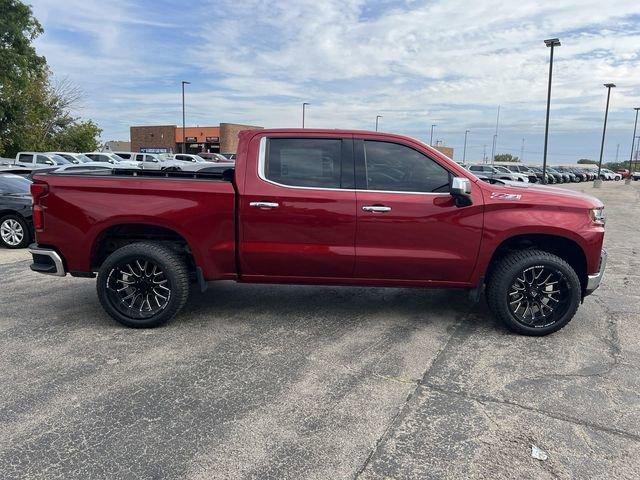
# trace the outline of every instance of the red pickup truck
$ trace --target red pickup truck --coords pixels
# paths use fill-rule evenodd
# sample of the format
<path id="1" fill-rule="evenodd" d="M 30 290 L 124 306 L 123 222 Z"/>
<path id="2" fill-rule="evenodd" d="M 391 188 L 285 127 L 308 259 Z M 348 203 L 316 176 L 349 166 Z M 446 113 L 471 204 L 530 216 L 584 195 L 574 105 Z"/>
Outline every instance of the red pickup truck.
<path id="1" fill-rule="evenodd" d="M 86 174 L 52 173 L 35 175 L 32 189 L 37 244 L 31 245 L 33 271 L 62 276 L 97 277 L 98 298 L 106 311 L 116 320 L 130 327 L 155 327 L 173 318 L 187 301 L 191 282 L 205 289 L 209 280 L 231 279 L 241 282 L 400 287 L 444 287 L 468 289 L 477 300 L 485 289 L 489 307 L 508 327 L 522 334 L 544 335 L 564 327 L 573 317 L 582 299 L 598 287 L 605 268 L 603 204 L 595 198 L 555 187 L 485 183 L 437 151 L 416 140 L 399 135 L 346 130 L 272 129 L 240 132 L 235 169 L 219 173 L 118 171 Z"/>

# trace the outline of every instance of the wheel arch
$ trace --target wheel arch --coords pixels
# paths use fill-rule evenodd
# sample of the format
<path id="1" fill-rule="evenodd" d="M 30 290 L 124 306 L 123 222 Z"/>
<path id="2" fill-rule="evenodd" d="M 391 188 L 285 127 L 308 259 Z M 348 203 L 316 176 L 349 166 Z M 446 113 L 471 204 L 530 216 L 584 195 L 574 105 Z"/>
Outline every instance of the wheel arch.
<path id="1" fill-rule="evenodd" d="M 485 278 L 489 282 L 493 270 L 500 260 L 510 253 L 514 251 L 533 248 L 545 251 L 558 256 L 566 261 L 574 269 L 580 281 L 583 294 L 586 287 L 587 279 L 587 260 L 586 255 L 582 247 L 574 240 L 566 236 L 555 234 L 525 233 L 511 236 L 503 240 L 494 251 L 488 263 Z"/>
<path id="2" fill-rule="evenodd" d="M 125 222 L 111 225 L 105 228 L 94 237 L 90 252 L 91 269 L 96 270 L 100 267 L 106 258 L 117 249 L 129 244 L 139 242 L 156 242 L 164 245 L 184 257 L 190 271 L 195 271 L 198 262 L 197 255 L 192 249 L 185 236 L 175 229 L 166 226 L 145 222 Z"/>

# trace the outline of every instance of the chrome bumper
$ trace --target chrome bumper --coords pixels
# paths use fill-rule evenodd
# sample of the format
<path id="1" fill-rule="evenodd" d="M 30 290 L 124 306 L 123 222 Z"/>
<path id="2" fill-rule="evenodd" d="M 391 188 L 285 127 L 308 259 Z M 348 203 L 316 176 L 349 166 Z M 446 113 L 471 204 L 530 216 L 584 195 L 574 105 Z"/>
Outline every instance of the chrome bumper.
<path id="1" fill-rule="evenodd" d="M 585 291 L 585 296 L 590 294 L 594 292 L 599 286 L 603 277 L 606 265 L 607 259 L 607 252 L 603 249 L 601 253 L 601 257 L 600 261 L 599 270 L 597 274 L 588 275 L 588 279 Z"/>
<path id="2" fill-rule="evenodd" d="M 53 249 L 41 248 L 36 244 L 29 245 L 28 251 L 32 254 L 33 262 L 30 266 L 31 270 L 40 273 L 63 277 L 66 275 L 62 259 L 58 253 Z"/>

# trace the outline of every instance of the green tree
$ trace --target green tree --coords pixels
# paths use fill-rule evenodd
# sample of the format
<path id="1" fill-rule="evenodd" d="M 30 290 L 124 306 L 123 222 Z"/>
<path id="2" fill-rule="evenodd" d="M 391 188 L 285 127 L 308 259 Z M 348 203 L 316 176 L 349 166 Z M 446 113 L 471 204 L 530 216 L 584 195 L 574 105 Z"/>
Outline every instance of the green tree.
<path id="1" fill-rule="evenodd" d="M 17 0 L 0 0 L 0 153 L 6 151 L 16 140 L 16 127 L 24 123 L 26 119 L 25 113 L 34 85 L 42 86 L 48 74 L 45 57 L 38 56 L 31 42 L 43 31 L 39 22 L 33 17 L 31 8 Z"/>
<path id="2" fill-rule="evenodd" d="M 582 158 L 584 159 L 579 159 L 577 163 L 580 164 L 588 164 L 593 165 L 599 163 L 594 160 L 588 159 Z"/>
<path id="3" fill-rule="evenodd" d="M 100 145 L 99 138 L 102 130 L 92 120 L 80 121 L 75 122 L 66 128 L 55 137 L 55 146 L 51 150 L 78 152 L 94 151 L 99 149 Z"/>
<path id="4" fill-rule="evenodd" d="M 93 121 L 82 121 L 72 116 L 71 111 L 79 102 L 82 96 L 81 91 L 67 79 L 53 83 L 45 58 L 37 55 L 31 43 L 43 30 L 32 14 L 31 8 L 16 0 L 0 0 L 0 156 L 12 157 L 20 150 L 46 151 L 62 149 L 76 151 L 96 149 L 101 131 Z"/>
<path id="5" fill-rule="evenodd" d="M 519 157 L 515 156 L 512 155 L 507 153 L 508 154 L 497 154 L 495 157 L 495 161 L 498 162 L 518 162 L 520 161 Z"/>

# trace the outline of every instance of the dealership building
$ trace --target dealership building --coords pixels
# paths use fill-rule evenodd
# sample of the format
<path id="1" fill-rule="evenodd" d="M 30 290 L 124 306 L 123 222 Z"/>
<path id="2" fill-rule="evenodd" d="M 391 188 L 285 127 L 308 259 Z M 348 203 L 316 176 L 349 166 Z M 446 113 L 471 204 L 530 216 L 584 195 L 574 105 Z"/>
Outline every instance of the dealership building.
<path id="1" fill-rule="evenodd" d="M 182 152 L 184 144 L 186 153 L 209 152 L 213 153 L 236 154 L 238 142 L 238 133 L 243 130 L 264 128 L 259 126 L 226 123 L 222 123 L 218 126 L 212 126 L 202 127 L 198 126 L 185 128 L 183 138 L 183 128 L 176 125 L 134 126 L 130 127 L 131 151 L 153 153 L 173 153 Z"/>

